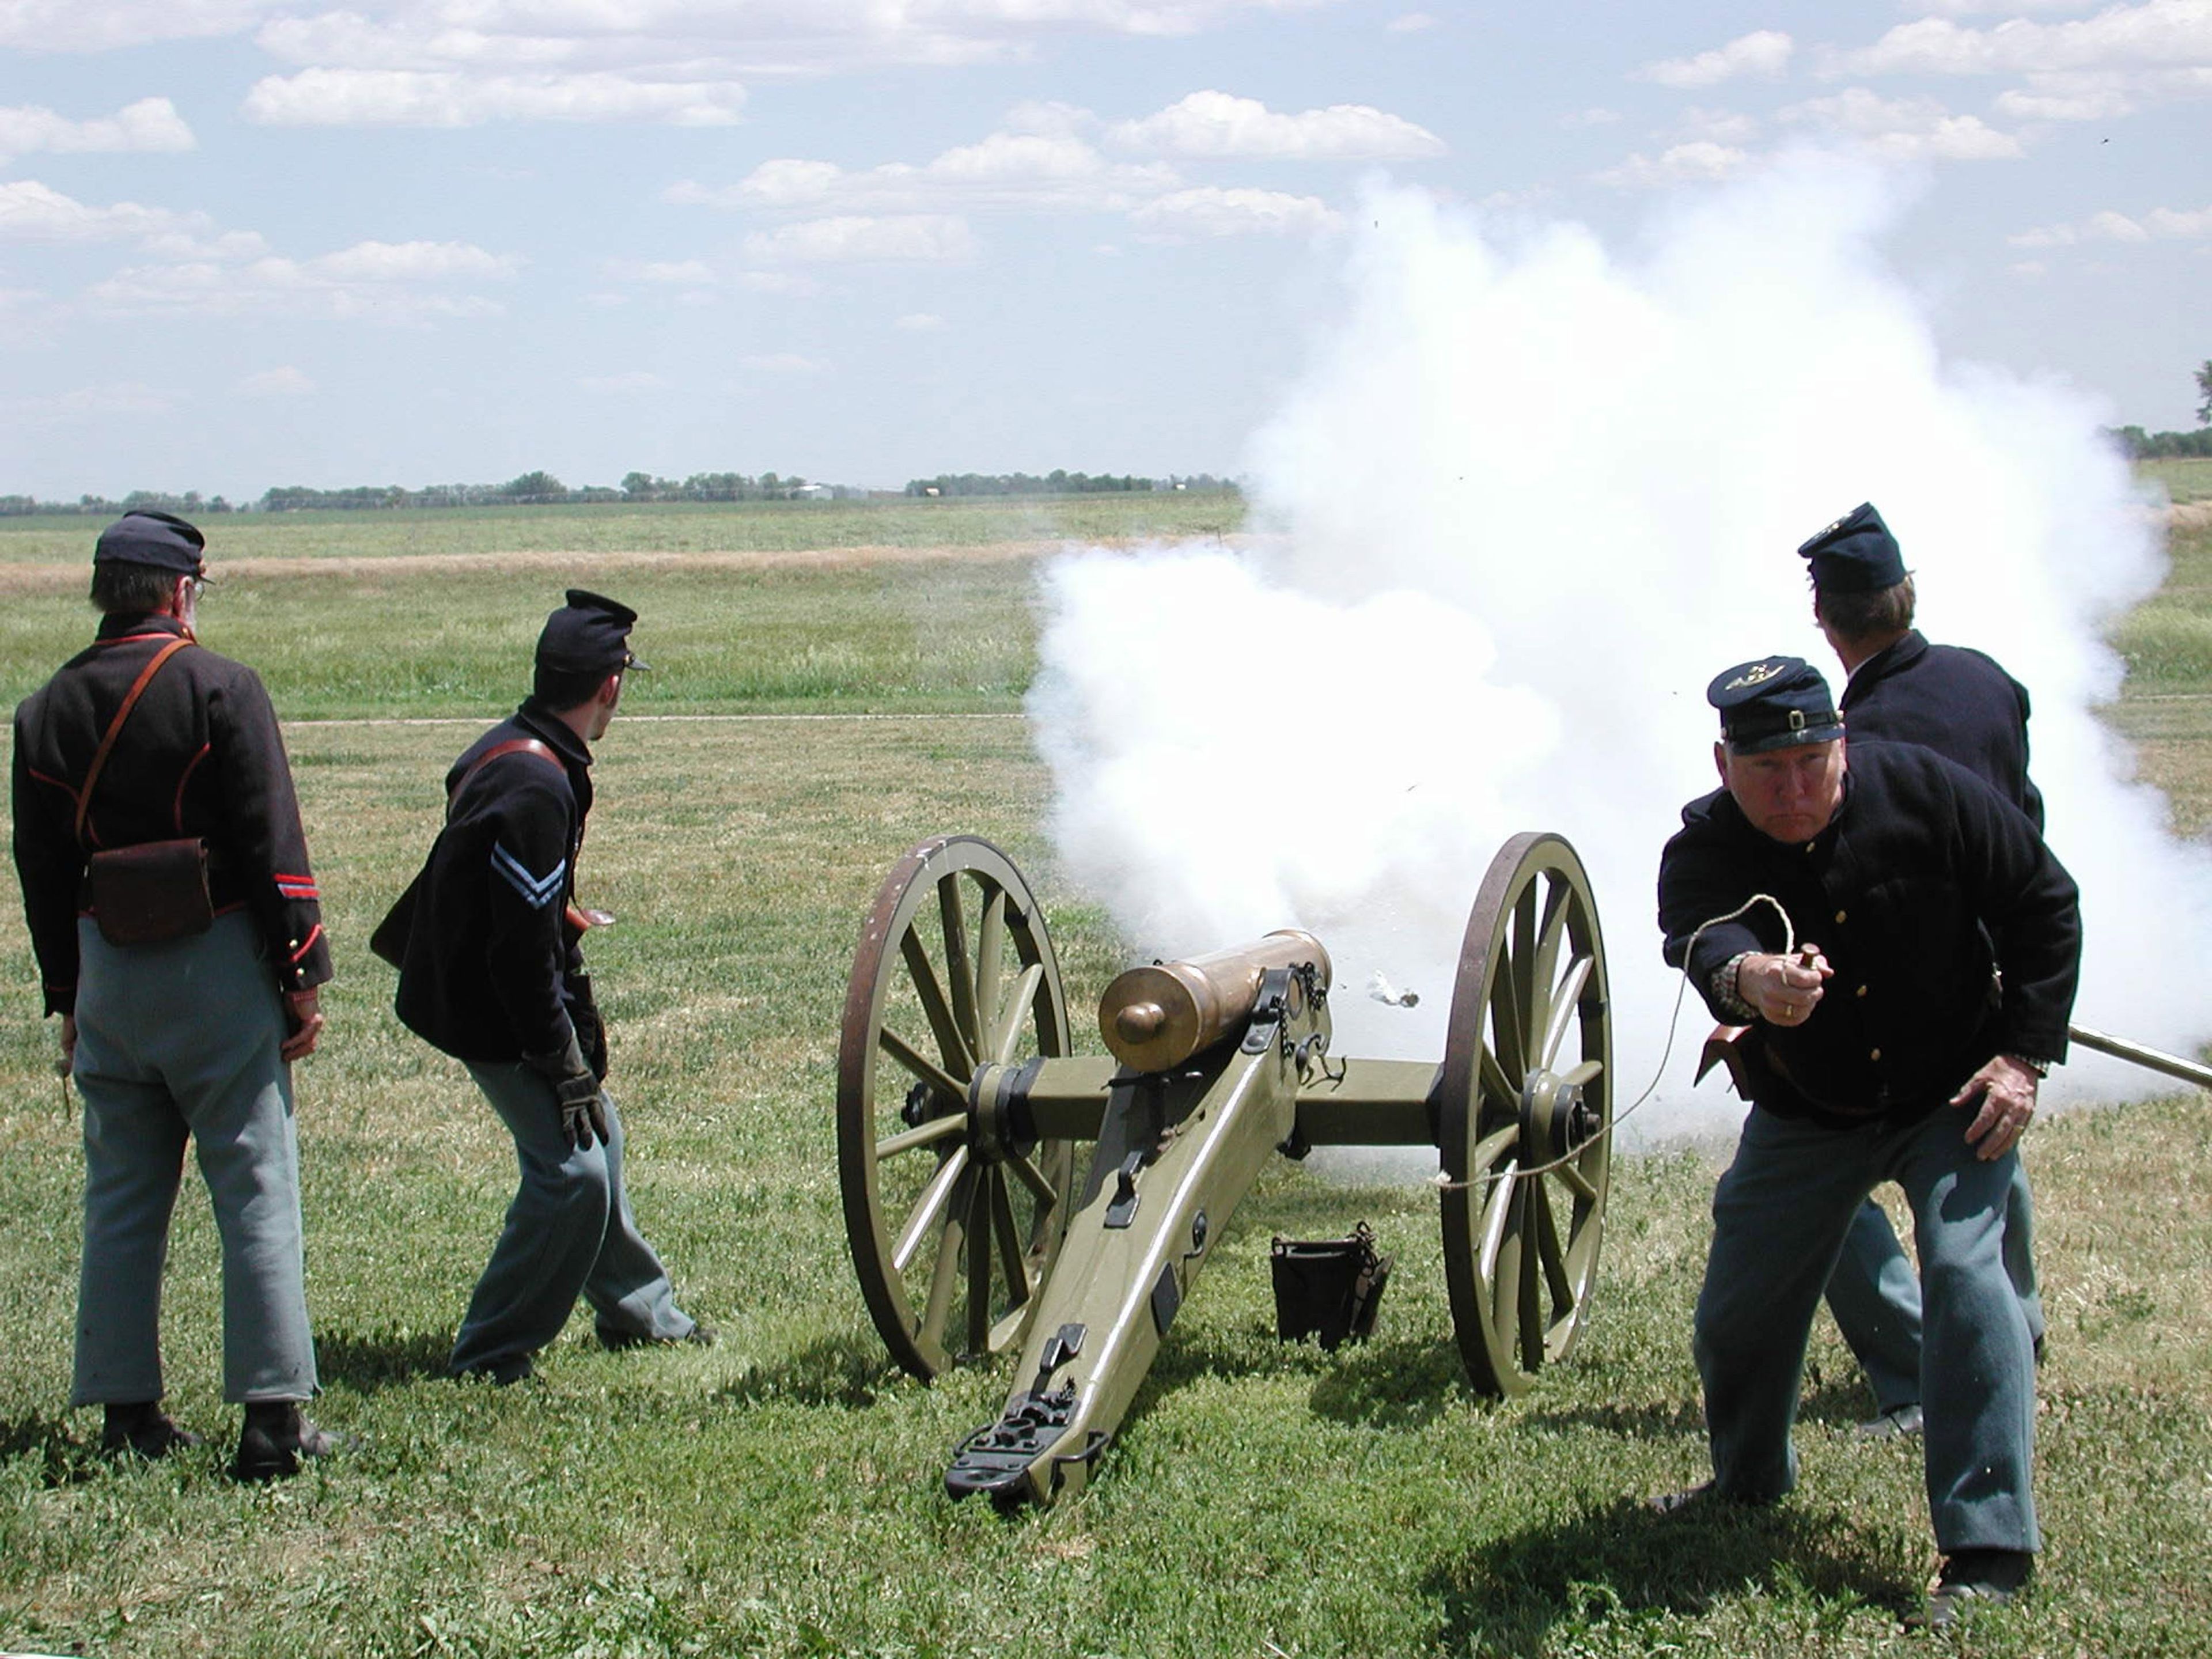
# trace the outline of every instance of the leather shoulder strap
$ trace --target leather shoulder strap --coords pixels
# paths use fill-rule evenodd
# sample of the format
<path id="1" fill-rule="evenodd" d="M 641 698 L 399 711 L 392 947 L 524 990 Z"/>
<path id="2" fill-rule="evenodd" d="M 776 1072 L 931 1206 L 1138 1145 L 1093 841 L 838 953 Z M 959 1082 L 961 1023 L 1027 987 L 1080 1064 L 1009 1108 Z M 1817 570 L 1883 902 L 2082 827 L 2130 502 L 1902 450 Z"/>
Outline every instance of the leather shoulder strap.
<path id="1" fill-rule="evenodd" d="M 93 790 L 125 723 L 155 674 L 176 652 L 194 642 L 189 636 L 179 636 L 162 647 L 149 660 L 134 680 L 103 736 L 89 767 L 78 799 L 75 830 L 80 846 L 84 843 Z"/>
<path id="2" fill-rule="evenodd" d="M 566 776 L 566 768 L 555 750 L 547 744 L 535 738 L 520 738 L 503 741 L 490 747 L 477 757 L 454 783 L 449 795 L 449 807 L 466 781 L 484 766 L 495 760 L 513 753 L 526 753 L 556 767 Z"/>

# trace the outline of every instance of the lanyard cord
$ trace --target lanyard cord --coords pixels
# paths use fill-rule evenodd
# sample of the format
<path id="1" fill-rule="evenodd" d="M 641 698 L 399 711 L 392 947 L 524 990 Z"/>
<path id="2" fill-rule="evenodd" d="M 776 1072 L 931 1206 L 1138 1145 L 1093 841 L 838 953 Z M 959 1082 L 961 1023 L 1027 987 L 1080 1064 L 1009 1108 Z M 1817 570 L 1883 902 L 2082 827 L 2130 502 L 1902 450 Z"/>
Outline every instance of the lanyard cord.
<path id="1" fill-rule="evenodd" d="M 1685 945 L 1681 974 L 1668 1024 L 1667 1040 L 1652 1079 L 1631 1105 L 1613 1115 L 1604 1133 L 1627 1119 L 1650 1099 L 1664 1074 L 1678 1028 L 1680 1010 L 1690 982 L 1690 961 L 1698 939 L 1708 929 L 1740 918 L 1760 902 L 1771 907 L 1780 920 L 1784 937 L 1784 956 L 1796 954 L 1794 927 L 1784 905 L 1771 896 L 1759 892 L 1729 912 L 1707 919 L 1693 930 Z M 1509 1178 L 1517 1180 L 1547 1173 L 1581 1157 L 1592 1142 L 1589 1139 L 1547 1163 L 1513 1170 Z M 1496 1178 L 1486 1171 L 1481 1176 L 1455 1182 L 1438 1175 L 1435 1184 L 1446 1190 L 1464 1189 L 1479 1179 L 1486 1181 Z"/>

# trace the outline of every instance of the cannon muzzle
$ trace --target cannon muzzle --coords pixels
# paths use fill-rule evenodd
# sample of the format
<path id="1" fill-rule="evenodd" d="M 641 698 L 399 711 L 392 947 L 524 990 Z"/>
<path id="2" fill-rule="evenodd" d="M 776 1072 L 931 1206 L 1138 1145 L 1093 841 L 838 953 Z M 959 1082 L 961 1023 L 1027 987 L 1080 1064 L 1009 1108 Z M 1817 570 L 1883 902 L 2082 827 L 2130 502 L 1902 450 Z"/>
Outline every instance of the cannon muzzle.
<path id="1" fill-rule="evenodd" d="M 1331 961 L 1324 946 L 1309 933 L 1282 929 L 1247 945 L 1183 960 L 1130 969 L 1114 980 L 1101 998 L 1098 1027 L 1113 1056 L 1133 1071 L 1153 1073 L 1179 1064 L 1243 1027 L 1254 1011 L 1266 972 L 1312 963 L 1323 992 L 1330 985 Z"/>

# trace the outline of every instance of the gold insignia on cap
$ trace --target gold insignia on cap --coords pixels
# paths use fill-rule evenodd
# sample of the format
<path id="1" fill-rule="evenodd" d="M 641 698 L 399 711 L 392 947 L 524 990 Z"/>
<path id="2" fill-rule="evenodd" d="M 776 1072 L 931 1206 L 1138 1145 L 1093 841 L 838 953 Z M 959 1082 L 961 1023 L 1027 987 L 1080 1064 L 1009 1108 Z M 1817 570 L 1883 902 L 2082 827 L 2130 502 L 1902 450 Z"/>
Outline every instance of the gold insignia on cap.
<path id="1" fill-rule="evenodd" d="M 1732 690 L 1760 684 L 1784 672 L 1782 665 L 1772 662 L 1762 662 L 1748 667 L 1745 672 L 1728 683 L 1724 690 Z"/>

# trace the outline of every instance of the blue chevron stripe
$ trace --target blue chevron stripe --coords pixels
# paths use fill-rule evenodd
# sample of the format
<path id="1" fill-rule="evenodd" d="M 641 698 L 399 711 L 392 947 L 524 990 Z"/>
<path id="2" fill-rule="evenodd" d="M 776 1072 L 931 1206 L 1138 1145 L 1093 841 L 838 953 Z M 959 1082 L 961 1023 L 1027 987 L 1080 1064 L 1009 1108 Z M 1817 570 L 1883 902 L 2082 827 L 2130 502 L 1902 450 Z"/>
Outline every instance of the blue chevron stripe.
<path id="1" fill-rule="evenodd" d="M 502 846 L 495 842 L 491 853 L 492 869 L 509 884 L 531 908 L 542 908 L 559 899 L 568 866 L 563 859 L 546 875 L 539 878 Z"/>

